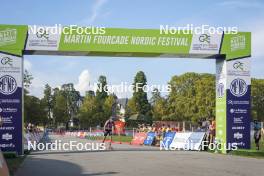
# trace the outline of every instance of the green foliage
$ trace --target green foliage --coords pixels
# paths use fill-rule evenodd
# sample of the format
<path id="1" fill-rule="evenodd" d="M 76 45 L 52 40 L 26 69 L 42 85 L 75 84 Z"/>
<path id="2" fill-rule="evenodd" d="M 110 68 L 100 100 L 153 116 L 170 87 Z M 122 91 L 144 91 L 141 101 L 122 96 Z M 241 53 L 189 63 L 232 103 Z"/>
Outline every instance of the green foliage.
<path id="1" fill-rule="evenodd" d="M 133 94 L 132 98 L 128 101 L 127 111 L 129 112 L 126 115 L 132 116 L 130 115 L 137 114 L 142 115 L 146 117 L 147 118 L 145 118 L 148 123 L 151 123 L 152 121 L 151 106 L 149 102 L 148 103 L 147 92 L 144 91 L 144 86 L 148 85 L 147 84 L 147 80 L 144 72 L 140 71 L 138 73 L 137 71 L 136 77 L 135 75 L 133 86 L 134 86 L 133 91 L 134 91 Z"/>
<path id="2" fill-rule="evenodd" d="M 87 92 L 79 112 L 78 116 L 80 120 L 81 126 L 83 128 L 88 128 L 92 126 L 101 125 L 112 115 L 114 107 L 116 100 L 116 96 L 114 95 L 108 95 L 106 91 L 102 89 L 102 87 L 107 86 L 106 76 L 100 76 L 98 82 L 98 89 L 95 96 L 92 92 Z"/>
<path id="3" fill-rule="evenodd" d="M 174 120 L 179 121 L 184 120 L 188 121 L 192 120 L 192 117 L 198 113 L 198 109 L 197 108 L 195 99 L 196 95 L 195 84 L 197 83 L 195 82 L 199 80 L 199 75 L 195 73 L 187 73 L 180 76 L 173 76 L 170 82 L 169 83 L 171 86 L 171 91 L 168 97 L 168 115 L 164 117 L 163 121 L 164 120 Z"/>
<path id="4" fill-rule="evenodd" d="M 24 86 L 25 88 L 29 88 L 32 83 L 33 78 L 32 75 L 27 71 L 29 70 L 25 70 L 24 73 L 24 81 L 23 79 Z"/>
<path id="5" fill-rule="evenodd" d="M 91 96 L 87 95 L 88 96 L 85 96 L 82 106 L 80 108 L 79 115 L 80 123 L 83 129 L 84 128 L 89 128 L 91 126 L 96 125 L 96 120 L 93 119 L 93 115 L 96 113 L 97 109 L 97 100 L 96 102 L 95 96 Z"/>
<path id="6" fill-rule="evenodd" d="M 159 100 L 159 102 L 156 106 L 154 114 L 162 117 L 154 117 L 162 120 L 189 121 L 197 122 L 198 121 L 211 118 L 215 116 L 215 76 L 210 74 L 185 73 L 185 74 L 178 76 L 173 76 L 169 83 L 171 86 L 171 91 L 168 96 L 167 100 Z"/>
<path id="7" fill-rule="evenodd" d="M 101 75 L 98 80 L 98 88 L 96 92 L 96 97 L 98 101 L 104 101 L 105 99 L 108 95 L 106 91 L 107 83 L 106 77 Z"/>
<path id="8" fill-rule="evenodd" d="M 53 116 L 55 120 L 56 124 L 61 123 L 66 123 L 69 119 L 70 118 L 69 115 L 67 105 L 67 100 L 62 91 L 58 91 L 60 92 L 57 92 L 54 98 L 55 98 L 55 102 L 53 112 Z"/>
<path id="9" fill-rule="evenodd" d="M 252 101 L 252 117 L 253 119 L 257 119 L 261 121 L 264 121 L 264 80 L 262 79 L 252 79 L 251 91 Z"/>
<path id="10" fill-rule="evenodd" d="M 148 124 L 152 120 L 159 120 L 188 121 L 197 122 L 201 120 L 210 119 L 215 117 L 215 75 L 209 74 L 188 73 L 178 76 L 173 76 L 170 81 L 171 91 L 166 97 L 162 97 L 158 89 L 155 89 L 149 103 L 146 92 L 142 89 L 147 83 L 147 79 L 143 71 L 139 71 L 134 78 L 134 90 L 133 95 L 128 101 L 125 117 L 129 117 L 135 114 L 144 118 Z M 39 98 L 29 95 L 29 91 L 25 89 L 24 100 L 24 112 L 25 122 L 37 124 L 46 124 L 48 119 L 52 119 L 57 124 L 62 123 L 66 123 L 72 118 L 78 117 L 82 128 L 88 128 L 92 126 L 100 125 L 106 121 L 111 115 L 116 114 L 117 110 L 115 105 L 117 97 L 114 95 L 108 95 L 106 90 L 102 89 L 107 85 L 107 80 L 105 76 L 100 76 L 98 80 L 98 89 L 95 93 L 88 90 L 80 108 L 77 104 L 80 99 L 80 93 L 74 89 L 73 84 L 63 84 L 61 90 L 57 88 L 53 89 L 47 84 L 44 91 L 44 98 L 40 100 Z M 252 79 L 251 93 L 252 95 L 252 115 L 253 119 L 264 120 L 264 79 Z M 25 88 L 29 88 L 33 78 L 26 70 L 24 76 L 24 84 Z"/>
<path id="11" fill-rule="evenodd" d="M 38 98 L 34 96 L 30 96 L 26 95 L 24 101 L 24 112 L 25 122 L 28 123 L 37 124 L 41 124 L 45 125 L 47 122 L 47 115 L 44 109 L 45 109 L 44 106 L 45 108 L 43 101 L 42 101 Z"/>
<path id="12" fill-rule="evenodd" d="M 51 119 L 52 110 L 54 106 L 52 97 L 52 88 L 47 84 L 46 83 L 44 91 L 44 95 L 43 102 L 45 106 L 45 110 L 46 110 L 48 115 L 48 119 Z"/>
<path id="13" fill-rule="evenodd" d="M 168 109 L 167 106 L 167 102 L 166 98 L 163 98 L 160 94 L 159 90 L 158 89 L 154 89 L 154 91 L 152 93 L 151 103 L 152 107 L 153 120 L 158 121 L 162 120 L 162 116 L 163 117 L 168 113 L 167 110 Z"/>
<path id="14" fill-rule="evenodd" d="M 24 119 L 26 123 L 40 124 L 45 125 L 47 122 L 47 115 L 45 111 L 45 106 L 43 101 L 38 98 L 34 96 L 30 96 L 29 94 L 29 90 L 28 89 L 32 83 L 33 77 L 26 69 L 24 73 L 24 78 L 23 82 L 24 86 Z"/>

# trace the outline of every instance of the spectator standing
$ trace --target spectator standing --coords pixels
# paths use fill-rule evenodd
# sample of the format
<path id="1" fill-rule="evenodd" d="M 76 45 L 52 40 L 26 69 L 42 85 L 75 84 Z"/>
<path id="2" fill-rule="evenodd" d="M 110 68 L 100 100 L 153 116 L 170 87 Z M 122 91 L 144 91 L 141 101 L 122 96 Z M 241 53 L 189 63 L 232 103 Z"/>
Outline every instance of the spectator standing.
<path id="1" fill-rule="evenodd" d="M 261 126 L 260 122 L 259 122 L 256 120 L 254 120 L 254 137 L 257 151 L 258 149 L 259 151 L 260 147 L 259 142 L 261 138 Z"/>

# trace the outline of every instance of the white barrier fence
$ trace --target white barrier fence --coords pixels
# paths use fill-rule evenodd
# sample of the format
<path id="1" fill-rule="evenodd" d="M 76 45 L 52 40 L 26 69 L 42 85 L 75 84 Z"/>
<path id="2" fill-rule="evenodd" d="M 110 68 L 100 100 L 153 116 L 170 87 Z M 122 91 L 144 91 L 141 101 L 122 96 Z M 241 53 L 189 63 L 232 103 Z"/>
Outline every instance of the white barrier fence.
<path id="1" fill-rule="evenodd" d="M 178 132 L 180 133 L 176 133 L 172 142 L 170 145 L 170 148 L 172 148 L 186 150 L 199 150 L 201 149 L 202 141 L 203 141 L 205 136 L 205 132 L 188 132 L 182 133 Z"/>

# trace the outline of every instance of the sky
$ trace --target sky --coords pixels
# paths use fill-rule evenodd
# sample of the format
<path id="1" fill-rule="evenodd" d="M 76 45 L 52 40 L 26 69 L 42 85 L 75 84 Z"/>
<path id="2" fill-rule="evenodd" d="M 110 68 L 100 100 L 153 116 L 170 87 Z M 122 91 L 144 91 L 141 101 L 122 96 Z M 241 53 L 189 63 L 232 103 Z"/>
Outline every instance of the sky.
<path id="1" fill-rule="evenodd" d="M 220 1 L 198 0 L 186 0 L 182 1 L 168 0 L 63 0 L 47 0 L 43 1 L 33 0 L 1 0 L 0 24 L 46 25 L 47 26 L 56 24 L 69 25 L 112 27 L 125 28 L 134 28 L 159 29 L 160 25 L 181 26 L 186 26 L 187 24 L 232 27 L 238 27 L 239 31 L 248 31 L 252 32 L 252 77 L 259 78 L 264 78 L 264 63 L 263 59 L 264 55 L 264 0 L 226 0 Z M 53 87 L 57 87 L 65 83 L 74 83 L 76 89 L 83 93 L 88 89 L 89 85 L 95 83 L 100 75 L 105 75 L 109 84 L 119 84 L 122 82 L 132 83 L 135 75 L 137 71 L 144 71 L 149 85 L 157 84 L 162 85 L 167 84 L 173 75 L 179 75 L 187 72 L 208 73 L 215 73 L 215 60 L 203 59 L 169 58 L 121 58 L 107 57 L 39 56 L 25 56 L 24 60 L 25 67 L 34 77 L 30 91 L 32 95 L 42 97 L 44 86 L 47 83 Z M 120 97 L 130 97 L 131 93 L 126 92 L 116 94 Z"/>

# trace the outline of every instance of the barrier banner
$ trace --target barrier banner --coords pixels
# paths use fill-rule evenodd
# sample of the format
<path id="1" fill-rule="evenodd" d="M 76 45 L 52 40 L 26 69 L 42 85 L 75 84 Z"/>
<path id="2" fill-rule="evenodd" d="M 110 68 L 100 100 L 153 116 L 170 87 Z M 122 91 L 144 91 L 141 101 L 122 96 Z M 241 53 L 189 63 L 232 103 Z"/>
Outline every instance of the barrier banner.
<path id="1" fill-rule="evenodd" d="M 9 173 L 7 165 L 0 149 L 0 176 L 9 176 Z"/>
<path id="2" fill-rule="evenodd" d="M 188 145 L 189 148 L 187 149 L 192 150 L 201 150 L 201 146 L 205 136 L 205 132 L 195 132 L 191 133 L 191 134 L 189 138 L 189 140 L 188 140 L 190 145 Z"/>
<path id="3" fill-rule="evenodd" d="M 189 146 L 188 148 L 189 143 L 189 139 L 191 135 L 191 132 L 187 132 L 189 133 L 176 133 L 172 141 L 170 146 L 171 148 L 180 149 L 184 149 L 188 150 Z"/>
<path id="4" fill-rule="evenodd" d="M 115 126 L 115 130 L 114 133 L 117 134 L 125 134 L 125 127 L 124 129 L 125 125 L 125 122 L 123 122 L 119 120 L 114 122 Z"/>
<path id="5" fill-rule="evenodd" d="M 156 136 L 156 133 L 154 132 L 148 132 L 147 135 L 147 137 L 144 141 L 144 145 L 152 145 Z"/>
<path id="6" fill-rule="evenodd" d="M 22 110 L 23 82 L 22 84 L 23 69 L 22 65 L 24 60 L 21 57 L 0 53 L 0 117 L 3 123 L 0 129 L 0 149 L 3 151 L 12 152 L 16 152 L 20 155 L 23 154 L 23 136 L 22 129 L 23 123 Z"/>
<path id="7" fill-rule="evenodd" d="M 160 147 L 168 149 L 170 146 L 173 140 L 176 133 L 177 132 L 167 132 L 166 131 L 165 136 L 163 140 L 160 144 Z"/>
<path id="8" fill-rule="evenodd" d="M 145 139 L 146 139 L 147 135 L 147 133 L 136 133 L 134 137 L 131 142 L 132 145 L 142 145 L 143 144 Z"/>
<path id="9" fill-rule="evenodd" d="M 176 134 L 170 146 L 170 147 L 175 149 L 192 150 L 198 150 L 202 149 L 200 148 L 205 135 L 205 132 L 188 132 L 184 133 L 176 133 Z"/>

